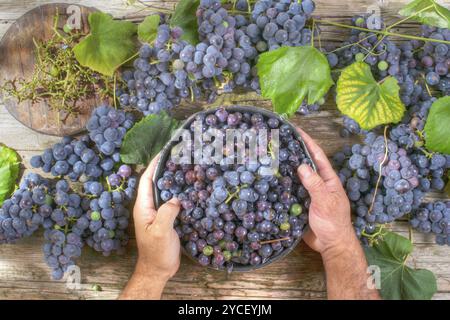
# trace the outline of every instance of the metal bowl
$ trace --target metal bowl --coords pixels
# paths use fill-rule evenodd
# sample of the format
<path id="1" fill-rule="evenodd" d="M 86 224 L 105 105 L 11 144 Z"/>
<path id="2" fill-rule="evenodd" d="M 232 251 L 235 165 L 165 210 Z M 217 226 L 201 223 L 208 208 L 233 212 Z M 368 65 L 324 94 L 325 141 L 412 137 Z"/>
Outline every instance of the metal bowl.
<path id="1" fill-rule="evenodd" d="M 301 144 L 306 156 L 309 160 L 314 170 L 316 170 L 316 167 L 308 150 L 303 140 L 293 124 L 281 117 L 277 114 L 267 110 L 253 106 L 248 106 L 235 105 L 231 106 L 224 106 L 228 112 L 240 112 L 259 113 L 266 117 L 279 119 L 280 123 L 291 125 L 295 136 Z M 153 178 L 153 186 L 154 202 L 157 209 L 164 203 L 160 196 L 160 191 L 157 187 L 157 181 L 163 174 L 165 170 L 165 164 L 170 156 L 172 148 L 179 142 L 177 141 L 170 140 L 161 151 L 159 160 Z M 246 272 L 261 268 L 281 259 L 289 254 L 298 244 L 301 241 L 302 237 L 298 237 L 294 242 L 291 247 L 285 249 L 280 253 L 267 259 L 265 262 L 255 266 L 249 265 L 241 265 L 234 263 L 232 271 Z M 189 129 L 192 122 L 194 122 L 197 115 L 205 115 L 214 114 L 220 107 L 205 110 L 191 115 L 182 125 L 178 130 Z M 190 255 L 186 251 L 183 245 L 181 247 L 182 252 L 193 261 L 198 262 Z M 216 270 L 225 271 L 225 268 L 216 268 L 212 266 L 208 266 L 208 268 Z M 306 230 L 308 226 L 307 224 L 304 230 Z"/>

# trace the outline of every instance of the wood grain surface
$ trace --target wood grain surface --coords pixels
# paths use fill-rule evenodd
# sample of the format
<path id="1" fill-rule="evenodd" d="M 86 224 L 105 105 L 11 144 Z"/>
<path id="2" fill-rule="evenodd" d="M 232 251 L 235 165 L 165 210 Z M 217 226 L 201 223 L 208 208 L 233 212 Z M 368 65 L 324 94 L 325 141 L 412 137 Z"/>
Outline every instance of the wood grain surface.
<path id="1" fill-rule="evenodd" d="M 227 274 L 202 268 L 183 257 L 179 272 L 166 286 L 162 299 L 326 299 L 326 283 L 320 256 L 302 243 L 286 258 L 260 270 L 248 273 L 237 273 Z M 85 249 L 79 262 L 81 269 L 81 288 L 74 290 L 68 289 L 64 281 L 52 281 L 42 253 L 42 234 L 38 233 L 13 245 L 0 245 L 0 299 L 115 299 L 120 293 L 133 270 L 136 257 L 136 245 L 133 238 L 127 252 L 124 256 L 103 257 L 89 249 Z M 436 246 L 433 237 L 413 232 L 414 251 L 408 260 L 409 265 L 419 268 L 427 268 L 436 274 L 438 285 L 438 292 L 433 299 L 450 299 L 450 247 Z M 341 124 L 339 113 L 333 102 L 329 101 L 316 115 L 294 117 L 293 122 L 301 127 L 319 142 L 329 156 L 345 145 L 354 143 L 358 138 L 342 139 L 338 134 Z M 15 120 L 6 110 L 4 106 L 0 106 L 0 141 L 17 150 L 26 166 L 30 157 L 57 142 L 58 138 L 37 133 L 27 128 Z M 379 2 L 366 0 L 317 0 L 316 16 L 337 21 L 347 22 L 352 15 L 365 12 Z M 91 0 L 87 1 L 58 1 L 93 6 L 118 18 L 141 21 L 147 12 L 135 7 L 127 7 L 122 0 Z M 27 11 L 46 2 L 34 0 L 20 0 L 10 1 L 0 0 L 0 36 L 17 19 Z M 334 48 L 348 34 L 348 30 L 324 27 L 321 42 Z M 402 5 L 408 1 L 382 1 L 386 5 L 381 6 L 382 16 L 389 22 L 398 18 L 395 14 Z M 410 236 L 407 222 L 396 222 L 391 229 L 405 236 Z M 182 119 L 199 109 L 187 105 L 178 109 L 176 117 Z M 418 27 L 413 24 L 407 24 L 401 31 L 418 35 Z M 258 100 L 244 101 L 249 104 L 270 108 L 270 102 Z M 155 5 L 172 8 L 177 1 L 154 1 Z M 94 291 L 91 287 L 95 284 L 101 285 L 102 291 Z M 237 97 L 233 97 L 227 101 L 245 103 Z M 428 197 L 432 199 L 443 195 L 435 194 Z M 444 4 L 450 4 L 450 1 L 443 1 Z"/>

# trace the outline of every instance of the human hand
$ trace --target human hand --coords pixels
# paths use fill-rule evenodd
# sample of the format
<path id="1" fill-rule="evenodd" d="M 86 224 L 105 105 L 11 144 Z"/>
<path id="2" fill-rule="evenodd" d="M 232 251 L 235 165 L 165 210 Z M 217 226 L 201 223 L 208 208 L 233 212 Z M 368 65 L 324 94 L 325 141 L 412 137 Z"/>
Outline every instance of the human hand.
<path id="1" fill-rule="evenodd" d="M 153 189 L 153 176 L 160 156 L 156 156 L 145 171 L 140 180 L 137 198 L 133 212 L 138 250 L 138 259 L 136 268 L 136 272 L 147 275 L 151 274 L 156 276 L 163 280 L 169 280 L 177 271 L 180 264 L 180 242 L 177 234 L 173 227 L 174 221 L 178 214 L 180 209 L 179 201 L 175 198 L 164 204 L 156 211 L 154 204 Z"/>
<path id="2" fill-rule="evenodd" d="M 318 146 L 310 136 L 303 131 L 299 129 L 299 132 L 303 139 L 317 167 L 318 172 L 314 172 L 309 165 L 301 165 L 298 169 L 298 174 L 301 181 L 311 196 L 311 203 L 309 209 L 309 222 L 310 230 L 304 237 L 305 242 L 314 250 L 319 252 L 324 259 L 329 259 L 352 247 L 355 244 L 359 245 L 351 222 L 350 205 L 348 198 L 340 181 L 323 150 Z"/>
<path id="3" fill-rule="evenodd" d="M 179 201 L 175 198 L 164 204 L 156 211 L 153 199 L 153 177 L 159 158 L 159 154 L 152 161 L 141 177 L 138 190 L 138 193 L 133 212 L 136 238 L 138 250 L 138 258 L 134 272 L 127 285 L 120 297 L 122 299 L 160 299 L 163 290 L 166 283 L 178 270 L 180 263 L 180 242 L 177 234 L 173 227 L 174 222 L 180 209 Z"/>

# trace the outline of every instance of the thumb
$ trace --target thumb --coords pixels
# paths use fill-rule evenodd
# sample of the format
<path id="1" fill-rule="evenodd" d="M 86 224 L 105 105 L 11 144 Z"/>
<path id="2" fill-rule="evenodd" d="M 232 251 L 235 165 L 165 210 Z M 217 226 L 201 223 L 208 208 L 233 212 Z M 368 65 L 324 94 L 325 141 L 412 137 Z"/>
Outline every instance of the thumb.
<path id="1" fill-rule="evenodd" d="M 161 206 L 157 212 L 153 225 L 154 226 L 161 230 L 168 230 L 172 229 L 175 220 L 180 210 L 180 203 L 178 199 L 172 198 L 171 200 L 165 203 Z"/>
<path id="2" fill-rule="evenodd" d="M 324 196 L 328 192 L 326 189 L 325 183 L 318 173 L 313 170 L 310 166 L 306 164 L 302 164 L 298 169 L 298 174 L 300 179 L 302 183 L 309 193 L 312 199 L 316 198 L 320 198 Z"/>

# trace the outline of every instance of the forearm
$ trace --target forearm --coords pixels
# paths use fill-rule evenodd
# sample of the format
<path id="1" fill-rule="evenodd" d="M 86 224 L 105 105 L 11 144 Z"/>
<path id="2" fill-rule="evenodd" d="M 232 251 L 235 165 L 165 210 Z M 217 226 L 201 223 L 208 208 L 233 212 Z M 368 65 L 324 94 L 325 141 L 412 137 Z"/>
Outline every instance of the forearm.
<path id="1" fill-rule="evenodd" d="M 330 299 L 366 300 L 381 299 L 377 290 L 368 288 L 368 281 L 369 275 L 367 272 L 367 262 L 363 250 L 356 237 L 352 235 L 347 243 L 339 249 L 331 249 L 323 253 L 323 258 L 326 275 L 328 298 Z"/>
<path id="2" fill-rule="evenodd" d="M 161 296 L 168 279 L 164 277 L 159 276 L 153 272 L 144 272 L 138 267 L 137 267 L 122 293 L 119 297 L 119 299 L 124 300 L 157 300 L 161 299 Z"/>

